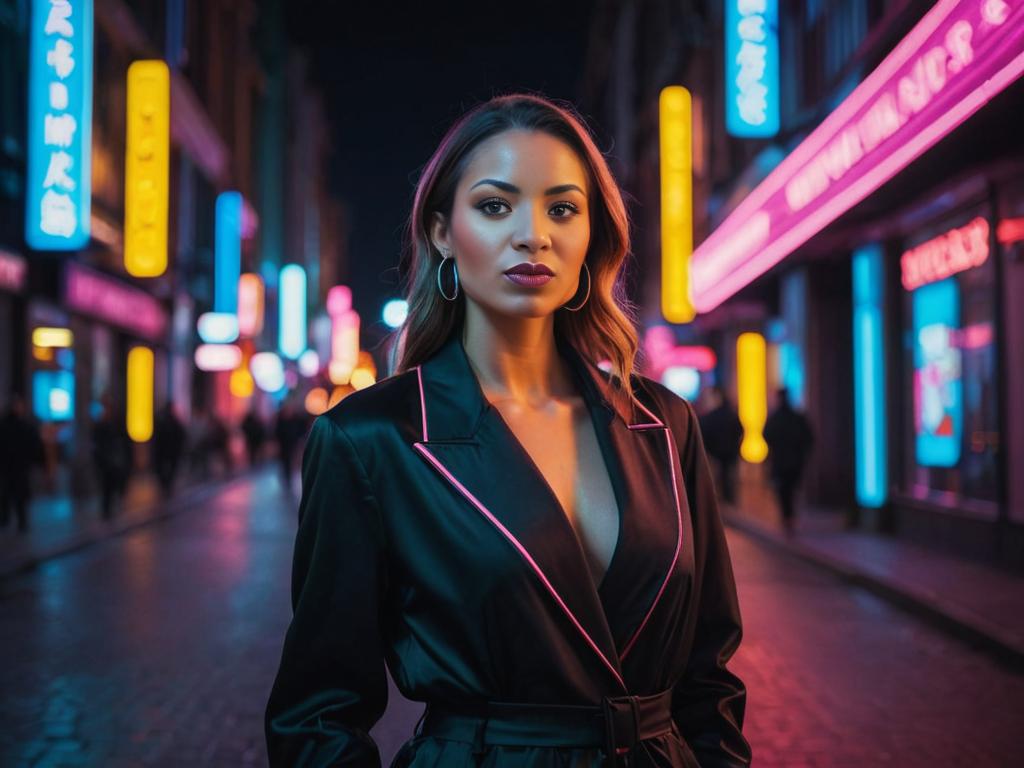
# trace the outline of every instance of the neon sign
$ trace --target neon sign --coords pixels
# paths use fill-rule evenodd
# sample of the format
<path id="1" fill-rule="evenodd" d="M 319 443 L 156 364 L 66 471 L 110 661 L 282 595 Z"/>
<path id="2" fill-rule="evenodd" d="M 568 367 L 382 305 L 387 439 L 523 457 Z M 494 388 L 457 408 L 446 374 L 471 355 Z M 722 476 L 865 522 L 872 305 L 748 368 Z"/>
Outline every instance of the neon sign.
<path id="1" fill-rule="evenodd" d="M 39 250 L 63 251 L 79 249 L 87 244 L 90 238 L 91 186 L 91 123 L 92 101 L 93 9 L 91 0 L 33 0 L 30 33 L 28 114 L 28 149 L 25 238 L 30 247 Z"/>
<path id="2" fill-rule="evenodd" d="M 728 216 L 694 253 L 690 263 L 693 300 L 698 311 L 707 312 L 756 279 L 906 167 L 1024 73 L 1024 0 L 940 0 L 872 73 Z"/>
<path id="3" fill-rule="evenodd" d="M 924 286 L 913 293 L 914 368 L 913 391 L 916 460 L 919 465 L 930 467 L 953 467 L 960 461 L 963 423 L 963 398 L 961 370 L 962 352 L 955 342 L 959 327 L 959 289 L 955 280 L 948 279 Z"/>
<path id="4" fill-rule="evenodd" d="M 680 86 L 669 86 L 662 90 L 659 98 L 661 202 L 661 251 L 662 273 L 661 277 L 662 313 L 667 321 L 675 323 L 688 323 L 694 319 L 695 313 L 689 294 L 689 261 L 693 248 L 692 185 L 692 137 L 691 96 L 688 90 Z"/>
<path id="5" fill-rule="evenodd" d="M 773 136 L 779 131 L 779 61 L 777 0 L 727 0 L 725 26 L 726 129 L 730 135 L 745 138 L 761 138 Z"/>
<path id="6" fill-rule="evenodd" d="M 983 217 L 977 217 L 966 225 L 955 229 L 904 252 L 901 258 L 902 285 L 907 290 L 913 290 L 928 283 L 935 282 L 984 263 L 989 255 L 989 224 Z"/>
<path id="7" fill-rule="evenodd" d="M 69 308 L 101 319 L 144 337 L 157 341 L 161 340 L 167 325 L 167 314 L 157 300 L 145 292 L 70 262 L 65 266 L 65 304 Z"/>

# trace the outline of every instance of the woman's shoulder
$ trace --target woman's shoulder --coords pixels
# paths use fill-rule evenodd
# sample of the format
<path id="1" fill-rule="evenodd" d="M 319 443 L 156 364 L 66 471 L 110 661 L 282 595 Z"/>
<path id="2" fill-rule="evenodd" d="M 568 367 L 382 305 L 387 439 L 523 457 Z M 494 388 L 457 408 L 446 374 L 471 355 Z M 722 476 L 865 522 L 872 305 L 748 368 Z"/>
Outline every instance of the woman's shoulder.
<path id="1" fill-rule="evenodd" d="M 634 391 L 643 404 L 650 409 L 675 432 L 682 430 L 677 436 L 686 436 L 698 420 L 693 404 L 657 380 L 638 374 L 633 374 L 632 378 Z"/>
<path id="2" fill-rule="evenodd" d="M 318 417 L 316 421 L 329 422 L 348 434 L 356 433 L 364 437 L 378 427 L 392 426 L 400 419 L 407 415 L 409 398 L 416 397 L 418 402 L 418 384 L 415 370 L 409 370 L 383 378 L 369 386 L 351 393 Z"/>

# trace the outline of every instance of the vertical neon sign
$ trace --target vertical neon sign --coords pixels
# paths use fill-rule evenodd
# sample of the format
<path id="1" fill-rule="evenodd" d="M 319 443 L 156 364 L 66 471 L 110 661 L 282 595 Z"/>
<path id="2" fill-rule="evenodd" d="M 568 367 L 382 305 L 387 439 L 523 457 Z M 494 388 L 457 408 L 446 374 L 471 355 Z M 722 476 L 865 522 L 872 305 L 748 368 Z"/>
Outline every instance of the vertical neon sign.
<path id="1" fill-rule="evenodd" d="M 737 340 L 737 380 L 739 416 L 744 432 L 740 450 L 743 459 L 752 463 L 761 463 L 767 458 L 768 448 L 763 436 L 763 432 L 767 417 L 767 356 L 765 337 L 758 333 L 742 333 Z"/>
<path id="2" fill-rule="evenodd" d="M 685 87 L 669 86 L 662 90 L 659 100 L 661 194 L 662 283 L 662 313 L 666 320 L 673 323 L 688 323 L 694 319 L 695 313 L 690 297 L 689 282 L 689 262 L 693 249 L 692 186 L 692 122 L 691 95 Z"/>
<path id="3" fill-rule="evenodd" d="M 167 267 L 167 240 L 169 193 L 170 99 L 170 75 L 166 63 L 160 60 L 139 60 L 128 67 L 127 82 L 125 189 L 124 263 L 127 273 L 137 277 L 155 277 L 163 274 Z"/>
<path id="4" fill-rule="evenodd" d="M 238 314 L 238 291 L 241 263 L 242 196 L 238 191 L 226 191 L 217 196 L 215 210 L 215 258 L 214 281 L 214 311 L 218 313 Z"/>
<path id="5" fill-rule="evenodd" d="M 882 329 L 882 254 L 879 246 L 871 245 L 854 252 L 852 263 L 853 296 L 854 393 L 856 494 L 859 505 L 874 508 L 881 507 L 887 500 L 887 462 L 884 345 Z"/>
<path id="6" fill-rule="evenodd" d="M 279 283 L 279 348 L 283 356 L 292 360 L 297 360 L 305 350 L 307 345 L 306 322 L 306 271 L 298 264 L 288 264 L 281 269 Z"/>
<path id="7" fill-rule="evenodd" d="M 779 131 L 779 79 L 778 12 L 777 0 L 726 0 L 725 32 L 726 129 L 731 135 L 743 138 L 761 138 L 774 136 Z"/>
<path id="8" fill-rule="evenodd" d="M 29 246 L 36 250 L 66 251 L 85 247 L 90 237 L 91 193 L 91 148 L 93 9 L 91 0 L 33 0 L 31 16 L 28 109 L 28 161 L 27 165 L 25 238 Z"/>

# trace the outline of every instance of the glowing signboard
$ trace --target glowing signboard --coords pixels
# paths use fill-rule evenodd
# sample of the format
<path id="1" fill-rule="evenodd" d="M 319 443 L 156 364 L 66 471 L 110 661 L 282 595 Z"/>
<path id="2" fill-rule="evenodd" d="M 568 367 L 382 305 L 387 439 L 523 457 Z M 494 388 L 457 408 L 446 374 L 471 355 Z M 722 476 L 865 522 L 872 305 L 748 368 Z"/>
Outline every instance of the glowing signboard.
<path id="1" fill-rule="evenodd" d="M 284 357 L 296 361 L 306 349 L 307 341 L 307 314 L 306 271 L 298 264 L 288 264 L 281 269 L 279 283 L 279 348 Z"/>
<path id="2" fill-rule="evenodd" d="M 66 370 L 37 370 L 32 375 L 33 412 L 40 421 L 49 422 L 70 420 L 74 418 L 75 382 L 73 372 Z"/>
<path id="3" fill-rule="evenodd" d="M 226 191 L 217 196 L 215 207 L 214 312 L 237 314 L 241 259 L 242 197 L 238 191 Z"/>
<path id="4" fill-rule="evenodd" d="M 91 200 L 91 133 L 93 34 L 93 3 L 89 0 L 31 0 L 29 68 L 25 238 L 30 247 L 39 250 L 64 251 L 83 248 L 90 239 Z"/>
<path id="5" fill-rule="evenodd" d="M 867 78 L 728 216 L 694 253 L 691 262 L 691 291 L 697 310 L 706 313 L 757 278 L 906 167 L 1024 73 L 1024 0 L 940 0 Z"/>
<path id="6" fill-rule="evenodd" d="M 146 292 L 91 270 L 73 262 L 69 262 L 65 267 L 64 301 L 67 308 L 101 319 L 143 337 L 161 342 L 167 326 L 167 314 L 159 302 Z"/>
<path id="7" fill-rule="evenodd" d="M 170 129 L 170 76 L 167 64 L 160 60 L 133 61 L 127 71 L 125 181 L 124 265 L 128 273 L 137 277 L 154 277 L 163 274 L 167 267 L 167 245 Z"/>
<path id="8" fill-rule="evenodd" d="M 151 349 L 141 346 L 136 346 L 129 351 L 127 360 L 126 419 L 127 433 L 132 441 L 141 443 L 147 441 L 152 437 L 154 421 L 154 355 Z"/>
<path id="9" fill-rule="evenodd" d="M 779 131 L 779 57 L 777 0 L 725 0 L 725 37 L 726 129 L 730 135 L 746 138 L 760 138 L 773 136 Z"/>
<path id="10" fill-rule="evenodd" d="M 740 448 L 741 458 L 752 463 L 762 463 L 768 456 L 768 447 L 762 433 L 767 419 L 767 353 L 765 338 L 759 333 L 743 333 L 737 338 L 736 359 L 738 399 L 738 414 L 743 427 L 744 433 Z"/>
<path id="11" fill-rule="evenodd" d="M 670 86 L 662 89 L 659 100 L 659 136 L 660 146 L 662 270 L 661 279 L 662 313 L 666 320 L 673 323 L 689 323 L 696 316 L 689 294 L 689 260 L 693 249 L 692 172 L 692 135 L 691 96 L 688 90 L 680 86 Z"/>
<path id="12" fill-rule="evenodd" d="M 989 224 L 984 218 L 978 217 L 962 227 L 957 228 L 906 251 L 901 258 L 901 283 L 906 290 L 913 290 L 928 283 L 940 281 L 953 275 L 984 263 L 989 255 Z"/>
<path id="13" fill-rule="evenodd" d="M 955 278 L 922 286 L 913 293 L 913 323 L 914 359 L 913 396 L 917 463 L 922 466 L 937 467 L 953 467 L 960 459 L 963 412 L 961 373 L 961 351 L 956 343 L 959 327 L 959 290 Z"/>
<path id="14" fill-rule="evenodd" d="M 240 276 L 238 288 L 238 330 L 240 335 L 250 337 L 259 335 L 263 328 L 265 295 L 263 279 L 256 273 L 245 273 Z"/>
<path id="15" fill-rule="evenodd" d="M 887 455 L 885 380 L 885 353 L 882 318 L 883 254 L 878 244 L 860 248 L 852 256 L 853 300 L 854 393 L 856 497 L 863 507 L 878 508 L 887 500 Z"/>
<path id="16" fill-rule="evenodd" d="M 0 288 L 14 292 L 19 292 L 24 288 L 27 274 L 27 263 L 22 257 L 0 249 Z"/>

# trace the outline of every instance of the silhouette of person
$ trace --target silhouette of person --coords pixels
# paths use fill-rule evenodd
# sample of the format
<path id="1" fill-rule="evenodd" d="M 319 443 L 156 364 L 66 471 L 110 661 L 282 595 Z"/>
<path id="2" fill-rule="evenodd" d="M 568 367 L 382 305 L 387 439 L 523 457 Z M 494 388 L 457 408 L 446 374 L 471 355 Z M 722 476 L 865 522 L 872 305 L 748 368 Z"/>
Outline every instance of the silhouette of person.
<path id="1" fill-rule="evenodd" d="M 28 528 L 28 509 L 31 496 L 31 464 L 41 463 L 43 458 L 43 445 L 37 425 L 28 413 L 24 399 L 16 394 L 12 398 L 8 408 L 0 421 L 0 527 L 6 528 L 12 508 L 17 519 L 18 533 L 25 533 Z"/>
<path id="2" fill-rule="evenodd" d="M 177 417 L 173 406 L 169 401 L 159 412 L 154 425 L 153 442 L 154 466 L 162 492 L 167 496 L 173 492 L 174 483 L 185 447 L 186 433 L 184 426 Z"/>
<path id="3" fill-rule="evenodd" d="M 244 437 L 250 466 L 255 466 L 259 459 L 261 450 L 266 436 L 266 429 L 262 420 L 254 408 L 249 410 L 242 422 L 241 427 Z"/>
<path id="4" fill-rule="evenodd" d="M 723 500 L 730 504 L 735 504 L 735 471 L 740 455 L 740 447 L 743 435 L 743 428 L 736 411 L 723 391 L 717 385 L 707 388 L 705 397 L 710 409 L 699 418 L 700 427 L 707 453 L 713 460 L 713 465 L 716 472 L 716 483 Z"/>
<path id="5" fill-rule="evenodd" d="M 123 419 L 116 418 L 113 400 L 109 397 L 104 397 L 101 403 L 102 409 L 100 417 L 93 422 L 91 431 L 92 435 L 93 461 L 101 494 L 101 513 L 104 520 L 108 520 L 113 516 L 115 499 L 123 495 L 131 469 L 131 445 Z"/>
<path id="6" fill-rule="evenodd" d="M 778 393 L 778 408 L 768 417 L 764 431 L 764 437 L 768 445 L 772 481 L 780 508 L 784 527 L 787 533 L 792 533 L 794 526 L 794 499 L 814 438 L 813 431 L 806 417 L 792 408 L 787 389 L 781 389 Z"/>

